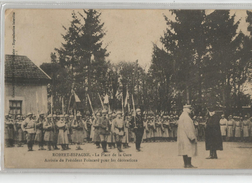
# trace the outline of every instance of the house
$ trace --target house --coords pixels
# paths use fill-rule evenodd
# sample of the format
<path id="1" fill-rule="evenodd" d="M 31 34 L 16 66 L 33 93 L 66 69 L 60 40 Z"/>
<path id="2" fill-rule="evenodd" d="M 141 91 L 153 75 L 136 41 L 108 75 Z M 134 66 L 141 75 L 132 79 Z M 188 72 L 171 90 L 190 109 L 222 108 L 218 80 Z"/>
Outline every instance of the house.
<path id="1" fill-rule="evenodd" d="M 42 112 L 47 113 L 47 86 L 50 82 L 51 78 L 40 68 L 33 63 L 27 56 L 15 55 L 5 55 L 5 100 L 4 98 L 5 106 L 5 114 L 24 115 L 31 112 L 37 115 Z"/>

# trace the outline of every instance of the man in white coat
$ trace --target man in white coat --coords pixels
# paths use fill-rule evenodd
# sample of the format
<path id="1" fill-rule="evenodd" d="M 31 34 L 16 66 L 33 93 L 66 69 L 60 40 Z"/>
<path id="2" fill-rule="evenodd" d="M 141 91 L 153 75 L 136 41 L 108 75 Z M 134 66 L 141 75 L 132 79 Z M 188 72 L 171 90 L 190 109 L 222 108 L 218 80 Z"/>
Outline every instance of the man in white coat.
<path id="1" fill-rule="evenodd" d="M 183 156 L 184 163 L 184 167 L 187 168 L 196 168 L 191 163 L 191 159 L 192 157 L 197 155 L 197 140 L 195 128 L 193 122 L 193 121 L 189 115 L 191 112 L 191 106 L 189 105 L 185 105 L 183 108 L 183 112 L 179 118 L 178 123 L 177 139 L 178 147 L 178 154 L 179 156 Z"/>

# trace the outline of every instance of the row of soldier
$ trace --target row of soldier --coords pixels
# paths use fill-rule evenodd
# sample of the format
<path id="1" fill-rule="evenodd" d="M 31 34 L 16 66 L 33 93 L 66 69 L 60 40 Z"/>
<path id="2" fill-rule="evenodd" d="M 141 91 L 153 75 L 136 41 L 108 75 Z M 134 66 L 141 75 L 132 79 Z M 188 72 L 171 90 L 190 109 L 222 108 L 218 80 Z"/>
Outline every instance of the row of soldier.
<path id="1" fill-rule="evenodd" d="M 135 141 L 135 136 L 134 131 L 130 126 L 133 118 L 130 114 L 124 117 L 120 111 L 116 113 L 109 113 L 105 110 L 102 112 L 97 112 L 95 116 L 85 115 L 83 119 L 80 113 L 78 113 L 75 118 L 73 115 L 48 115 L 46 118 L 44 114 L 39 114 L 38 120 L 34 114 L 29 113 L 25 119 L 18 115 L 14 121 L 10 115 L 6 115 L 5 126 L 5 138 L 7 147 L 12 147 L 16 142 L 18 146 L 22 146 L 22 142 L 26 140 L 30 151 L 33 147 L 29 143 L 29 141 L 36 141 L 39 145 L 39 150 L 45 150 L 43 146 L 46 142 L 48 146 L 48 150 L 54 149 L 58 149 L 57 144 L 61 145 L 63 150 L 69 149 L 68 144 L 76 143 L 76 149 L 81 150 L 80 145 L 86 141 L 91 141 L 95 143 L 98 149 L 102 144 L 103 150 L 106 145 L 103 144 L 105 140 L 110 148 L 115 148 L 116 144 L 120 151 L 122 151 L 115 133 L 119 129 L 114 126 L 117 117 L 123 119 L 123 131 L 119 130 L 122 137 L 120 141 L 124 148 L 129 147 L 128 143 L 131 141 Z M 143 142 L 164 141 L 175 141 L 177 136 L 177 124 L 178 116 L 159 115 L 155 116 L 152 114 L 143 116 Z M 246 116 L 243 118 L 236 116 L 232 117 L 231 115 L 226 119 L 223 114 L 220 123 L 221 132 L 223 140 L 230 141 L 252 141 L 252 121 Z M 205 135 L 205 120 L 201 115 L 193 118 L 197 136 L 199 141 L 203 140 Z M 106 139 L 100 136 L 100 126 L 101 120 L 98 119 L 104 118 L 108 119 L 108 128 L 106 134 Z M 35 123 L 33 130 L 29 130 L 30 126 L 33 126 L 29 123 Z"/>
<path id="2" fill-rule="evenodd" d="M 37 142 L 39 146 L 39 150 L 45 150 L 44 144 L 47 144 L 49 150 L 55 150 L 60 149 L 56 146 L 60 144 L 63 151 L 69 149 L 69 143 L 76 144 L 76 150 L 82 150 L 80 146 L 85 141 L 90 140 L 94 142 L 99 149 L 101 143 L 104 152 L 107 152 L 107 143 L 111 149 L 116 145 L 119 151 L 122 151 L 122 144 L 125 148 L 129 147 L 128 143 L 133 134 L 129 135 L 130 129 L 129 131 L 131 117 L 127 116 L 123 119 L 121 110 L 116 113 L 108 113 L 105 109 L 101 112 L 97 112 L 95 116 L 92 117 L 87 114 L 83 119 L 80 113 L 78 113 L 75 118 L 73 115 L 50 115 L 46 116 L 42 112 L 37 119 L 34 114 L 30 113 L 24 118 L 18 116 L 14 121 L 11 115 L 5 115 L 5 138 L 7 147 L 13 147 L 16 140 L 18 146 L 22 146 L 22 143 L 25 139 L 28 146 L 28 150 L 32 151 L 34 142 Z"/>

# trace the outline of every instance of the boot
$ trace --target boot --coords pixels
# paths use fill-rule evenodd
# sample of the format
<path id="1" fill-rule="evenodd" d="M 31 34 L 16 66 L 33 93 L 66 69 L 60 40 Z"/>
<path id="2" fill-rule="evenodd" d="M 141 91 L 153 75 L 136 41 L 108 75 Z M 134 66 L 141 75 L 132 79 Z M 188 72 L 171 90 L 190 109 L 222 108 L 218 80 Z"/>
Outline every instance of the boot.
<path id="1" fill-rule="evenodd" d="M 187 155 L 183 155 L 184 167 L 184 168 L 188 168 L 188 160 L 187 157 L 188 159 Z"/>
<path id="2" fill-rule="evenodd" d="M 188 168 L 198 168 L 196 167 L 191 164 L 191 157 L 188 157 L 187 160 L 188 164 Z"/>
<path id="3" fill-rule="evenodd" d="M 218 159 L 216 150 L 213 150 L 213 159 Z"/>
<path id="4" fill-rule="evenodd" d="M 213 150 L 210 150 L 210 156 L 205 159 L 213 159 Z"/>
<path id="5" fill-rule="evenodd" d="M 104 152 L 108 152 L 107 149 L 107 143 L 108 142 L 104 141 Z"/>

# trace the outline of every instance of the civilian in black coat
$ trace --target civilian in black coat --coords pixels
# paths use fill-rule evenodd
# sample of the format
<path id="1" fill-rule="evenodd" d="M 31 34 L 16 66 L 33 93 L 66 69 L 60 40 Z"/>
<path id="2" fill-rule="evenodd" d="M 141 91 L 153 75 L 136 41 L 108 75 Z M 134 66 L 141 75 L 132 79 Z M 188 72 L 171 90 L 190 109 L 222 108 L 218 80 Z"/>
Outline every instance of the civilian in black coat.
<path id="1" fill-rule="evenodd" d="M 210 150 L 210 156 L 206 159 L 217 159 L 217 154 L 216 150 L 223 150 L 222 139 L 220 128 L 220 121 L 221 115 L 212 109 L 209 110 L 209 116 L 206 125 L 205 134 L 205 138 L 206 150 Z"/>

